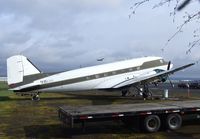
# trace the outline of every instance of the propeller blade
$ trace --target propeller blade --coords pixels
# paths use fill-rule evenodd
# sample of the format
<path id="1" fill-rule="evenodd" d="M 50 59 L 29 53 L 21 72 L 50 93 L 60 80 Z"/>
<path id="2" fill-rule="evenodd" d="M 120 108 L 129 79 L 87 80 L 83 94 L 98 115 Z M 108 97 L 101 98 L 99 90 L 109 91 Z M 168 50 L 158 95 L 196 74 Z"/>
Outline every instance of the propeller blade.
<path id="1" fill-rule="evenodd" d="M 167 70 L 169 70 L 170 69 L 171 61 L 168 62 Z"/>

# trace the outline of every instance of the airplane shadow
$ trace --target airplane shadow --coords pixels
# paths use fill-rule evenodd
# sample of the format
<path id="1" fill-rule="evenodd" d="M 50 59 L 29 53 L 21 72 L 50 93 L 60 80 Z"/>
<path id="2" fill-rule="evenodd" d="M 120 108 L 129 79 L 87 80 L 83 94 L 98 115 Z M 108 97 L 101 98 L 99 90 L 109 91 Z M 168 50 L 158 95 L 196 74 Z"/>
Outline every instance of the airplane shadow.
<path id="1" fill-rule="evenodd" d="M 12 98 L 8 96 L 0 96 L 0 101 L 15 101 L 26 100 L 30 100 L 31 102 L 31 98 L 22 98 L 24 97 L 18 98 Z"/>
<path id="2" fill-rule="evenodd" d="M 69 99 L 73 99 L 86 100 L 90 100 L 92 103 L 92 105 L 100 105 L 105 104 L 103 105 L 113 104 L 113 102 L 120 101 L 130 101 L 134 102 L 131 100 L 135 100 L 135 103 L 139 102 L 140 100 L 141 102 L 141 99 L 137 99 L 132 97 L 133 96 L 126 97 L 122 97 L 116 94 L 112 95 L 103 95 L 105 94 L 99 95 L 100 94 L 96 95 L 86 94 L 82 95 L 76 94 L 68 94 L 69 97 L 70 95 Z"/>
<path id="3" fill-rule="evenodd" d="M 91 104 L 94 105 L 102 105 L 102 104 L 106 105 L 113 104 L 113 102 L 124 100 L 122 101 L 126 101 L 124 102 L 131 101 L 133 103 L 137 103 L 141 101 L 142 99 L 135 98 L 131 96 L 126 97 L 122 97 L 118 94 L 117 93 L 109 94 L 105 94 L 105 91 L 104 94 L 98 93 L 93 94 L 93 91 L 91 94 L 91 92 L 89 93 L 65 93 L 67 94 L 59 97 L 54 97 L 42 96 L 40 101 L 38 102 L 47 101 L 53 101 L 58 103 L 59 106 L 61 102 L 63 105 L 66 101 L 67 104 L 68 100 L 80 100 L 80 105 L 82 100 L 87 100 L 91 101 Z M 0 101 L 31 101 L 31 97 L 20 97 L 12 98 L 8 96 L 0 96 Z M 62 101 L 62 102 L 60 101 L 61 99 Z M 134 101 L 134 102 L 132 101 L 133 99 Z"/>

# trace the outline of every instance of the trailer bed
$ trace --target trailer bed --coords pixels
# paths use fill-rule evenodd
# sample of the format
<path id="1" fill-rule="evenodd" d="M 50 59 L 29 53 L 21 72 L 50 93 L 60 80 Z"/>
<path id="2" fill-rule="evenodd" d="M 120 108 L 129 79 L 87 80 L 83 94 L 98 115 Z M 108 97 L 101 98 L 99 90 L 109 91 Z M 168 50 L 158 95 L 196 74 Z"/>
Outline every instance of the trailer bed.
<path id="1" fill-rule="evenodd" d="M 73 129 L 74 123 L 89 121 L 107 120 L 117 118 L 124 118 L 132 116 L 149 115 L 155 114 L 157 115 L 173 113 L 187 114 L 194 113 L 200 113 L 200 100 L 194 100 L 190 101 L 176 101 L 152 103 L 147 103 L 127 104 L 107 105 L 102 105 L 82 106 L 70 106 L 68 105 L 60 106 L 58 111 L 59 115 L 59 119 L 65 124 L 69 124 Z"/>

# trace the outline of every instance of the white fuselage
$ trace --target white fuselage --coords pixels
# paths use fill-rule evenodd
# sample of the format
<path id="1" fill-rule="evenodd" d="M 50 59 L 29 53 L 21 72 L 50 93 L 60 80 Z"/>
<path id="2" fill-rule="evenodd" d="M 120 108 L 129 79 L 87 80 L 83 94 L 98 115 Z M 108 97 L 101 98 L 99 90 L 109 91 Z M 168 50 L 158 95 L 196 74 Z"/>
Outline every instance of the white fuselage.
<path id="1" fill-rule="evenodd" d="M 102 89 L 106 89 L 111 88 L 118 83 L 121 82 L 128 80 L 131 78 L 140 78 L 156 74 L 155 69 L 167 70 L 167 65 L 165 61 L 160 57 L 145 57 L 141 58 L 133 59 L 123 61 L 100 65 L 73 70 L 60 73 L 50 76 L 37 80 L 30 84 L 44 85 L 48 85 L 50 86 L 36 91 L 46 92 L 61 91 L 76 91 L 85 90 Z M 144 66 L 142 65 L 146 62 L 152 61 L 156 61 L 156 60 L 160 62 L 162 64 L 152 65 Z"/>

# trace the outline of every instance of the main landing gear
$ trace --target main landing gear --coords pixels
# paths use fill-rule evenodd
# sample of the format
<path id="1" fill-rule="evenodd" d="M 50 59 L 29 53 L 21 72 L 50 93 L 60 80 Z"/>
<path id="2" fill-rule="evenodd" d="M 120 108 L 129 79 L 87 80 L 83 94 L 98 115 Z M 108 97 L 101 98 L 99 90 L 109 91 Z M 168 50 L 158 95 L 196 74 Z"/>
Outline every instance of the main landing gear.
<path id="1" fill-rule="evenodd" d="M 149 88 L 148 84 L 144 84 L 143 87 L 143 92 L 142 92 L 144 100 L 148 98 L 151 98 L 152 100 L 152 93 L 149 89 Z"/>
<path id="2" fill-rule="evenodd" d="M 134 88 L 136 88 L 137 95 L 133 95 L 136 96 L 141 96 L 142 95 L 145 101 L 147 98 L 153 99 L 152 98 L 152 93 L 149 89 L 149 88 L 148 84 L 144 84 L 142 88 L 138 87 L 139 86 L 134 86 Z M 130 88 L 125 88 L 127 89 L 124 89 L 120 92 L 122 93 L 122 97 L 124 97 L 131 93 L 130 89 L 131 90 Z"/>
<path id="3" fill-rule="evenodd" d="M 125 89 L 121 91 L 122 95 L 122 97 L 124 97 L 128 95 L 129 91 L 129 89 Z"/>

